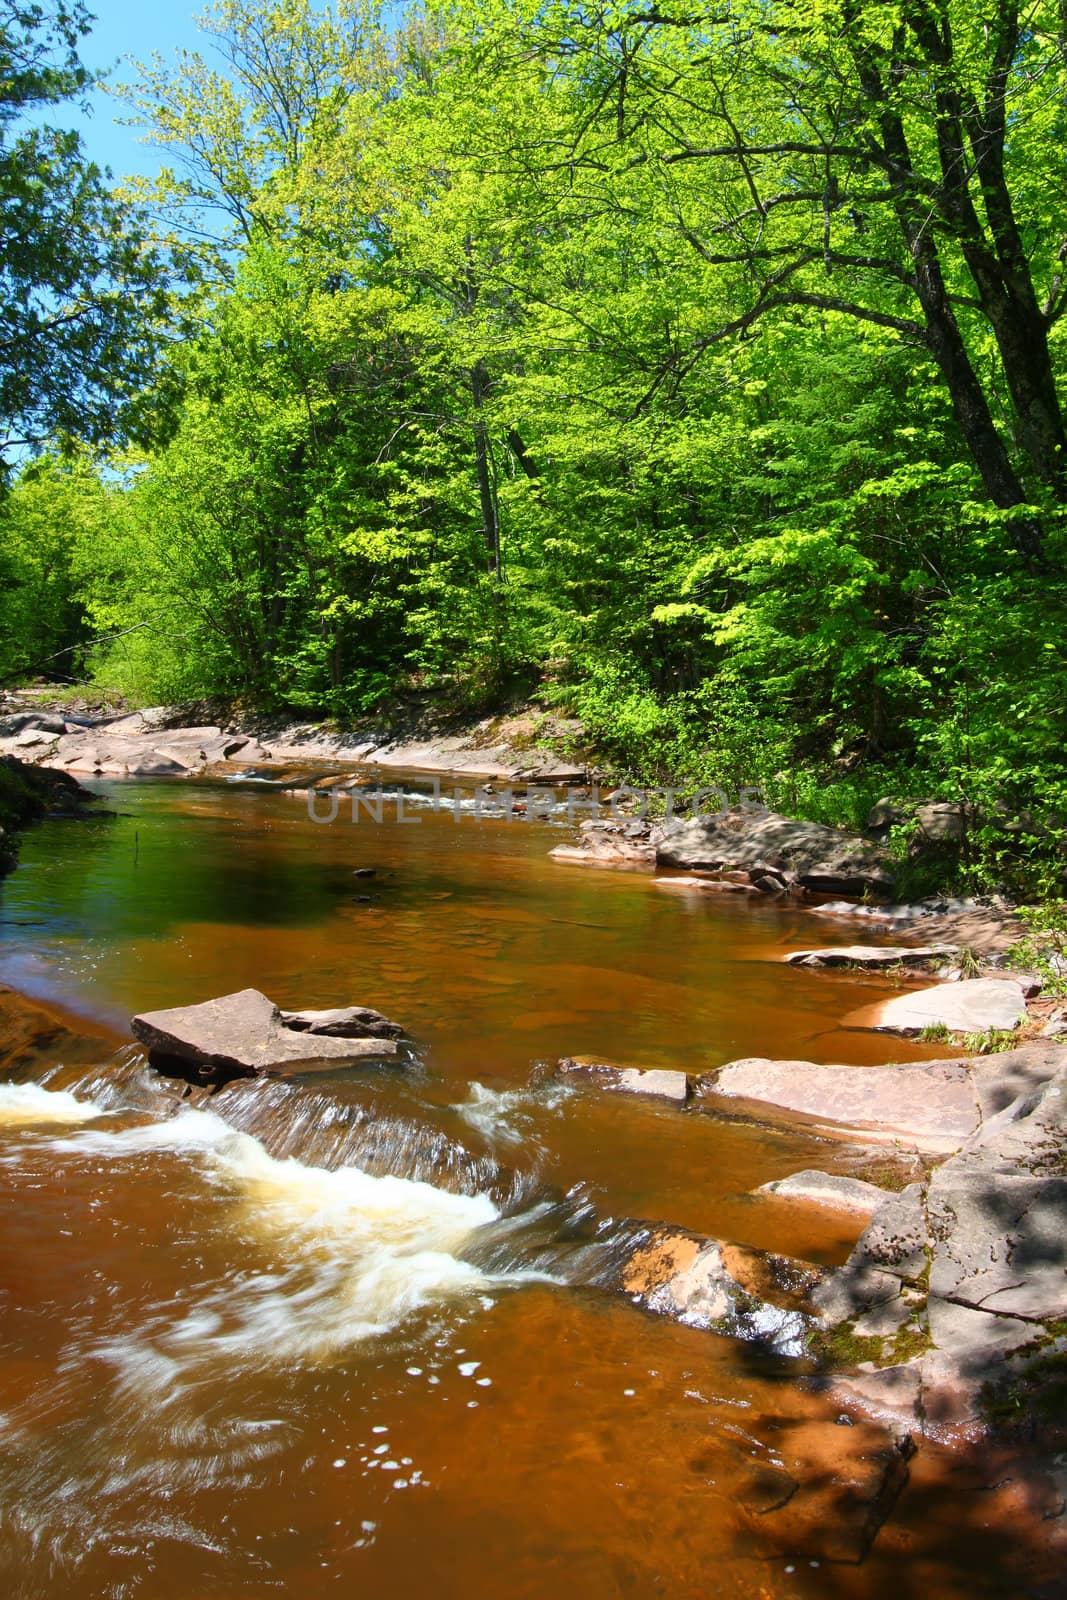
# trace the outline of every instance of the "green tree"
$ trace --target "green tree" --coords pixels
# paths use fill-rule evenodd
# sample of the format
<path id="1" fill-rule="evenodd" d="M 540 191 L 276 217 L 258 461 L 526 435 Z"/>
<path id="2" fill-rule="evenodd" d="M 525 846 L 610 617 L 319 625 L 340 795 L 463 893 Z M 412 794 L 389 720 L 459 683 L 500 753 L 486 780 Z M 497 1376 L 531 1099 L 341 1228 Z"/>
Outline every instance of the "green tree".
<path id="1" fill-rule="evenodd" d="M 107 489 L 83 455 L 66 461 L 47 454 L 26 465 L 0 504 L 0 580 L 5 601 L 0 612 L 0 677 L 7 681 L 32 671 L 72 678 L 84 669 L 88 634 L 82 591 L 83 563 L 96 557 L 110 517 L 118 511 L 115 494 Z"/>
<path id="2" fill-rule="evenodd" d="M 80 96 L 89 79 L 76 50 L 90 23 L 81 3 L 44 5 L 8 0 L 0 9 L 0 462 L 62 434 L 98 443 L 145 434 L 162 394 L 160 357 L 169 303 L 164 262 L 149 241 L 143 218 L 109 192 L 103 173 L 84 157 L 77 134 L 45 125 L 26 125 L 26 115 Z"/>
<path id="3" fill-rule="evenodd" d="M 981 8 L 949 0 L 734 1 L 730 6 L 661 11 L 635 1 L 586 11 L 565 3 L 500 18 L 495 49 L 511 57 L 518 28 L 545 61 L 583 86 L 569 138 L 556 148 L 512 146 L 512 161 L 548 171 L 594 173 L 600 198 L 624 228 L 635 208 L 687 248 L 692 270 L 714 269 L 730 306 L 673 352 L 664 374 L 688 369 L 712 347 L 796 306 L 888 329 L 941 373 L 966 447 L 992 504 L 1003 512 L 1016 547 L 1031 564 L 1045 561 L 1043 527 L 1033 503 L 1067 504 L 1067 450 L 1053 358 L 1054 335 L 1067 304 L 1062 269 L 1067 221 L 1056 173 L 1063 136 L 1063 92 L 1067 74 L 1062 6 L 1041 3 L 1025 8 L 1006 0 Z"/>

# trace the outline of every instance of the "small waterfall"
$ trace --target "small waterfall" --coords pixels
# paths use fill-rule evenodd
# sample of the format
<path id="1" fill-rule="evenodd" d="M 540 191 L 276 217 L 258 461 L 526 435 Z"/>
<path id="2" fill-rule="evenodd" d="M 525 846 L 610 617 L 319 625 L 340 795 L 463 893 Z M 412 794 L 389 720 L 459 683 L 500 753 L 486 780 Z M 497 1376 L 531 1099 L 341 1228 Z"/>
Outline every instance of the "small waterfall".
<path id="1" fill-rule="evenodd" d="M 237 1081 L 212 1098 L 211 1109 L 233 1127 L 256 1137 L 278 1159 L 291 1158 L 331 1171 L 356 1166 L 372 1175 L 406 1177 L 464 1195 L 490 1194 L 501 1211 L 511 1211 L 530 1199 L 537 1183 L 531 1174 L 504 1170 L 491 1153 L 474 1151 L 424 1113 L 417 1118 L 400 1116 L 351 1096 L 342 1089 L 279 1081 L 260 1083 Z"/>
<path id="2" fill-rule="evenodd" d="M 80 1099 L 62 1089 L 49 1090 L 37 1082 L 11 1082 L 0 1084 L 0 1127 L 34 1126 L 49 1124 L 73 1124 L 94 1119 L 100 1115 L 100 1108 L 90 1100 Z"/>
<path id="3" fill-rule="evenodd" d="M 102 1063 L 86 1065 L 60 1064 L 46 1068 L 37 1081 L 47 1089 L 64 1092 L 82 1102 L 93 1103 L 98 1113 L 145 1112 L 164 1116 L 173 1114 L 181 1105 L 184 1091 L 181 1086 L 159 1076 L 149 1065 L 141 1047 L 132 1044 L 122 1048 Z"/>
<path id="4" fill-rule="evenodd" d="M 447 1126 L 463 1122 L 452 1108 L 427 1105 L 413 1095 L 409 1115 L 382 1108 L 379 1087 L 358 1081 L 238 1080 L 210 1096 L 156 1073 L 138 1047 L 127 1046 L 99 1065 L 50 1065 L 36 1081 L 0 1084 L 0 1122 L 38 1128 L 49 1149 L 66 1157 L 133 1162 L 170 1155 L 198 1166 L 235 1198 L 238 1231 L 282 1251 L 282 1270 L 215 1285 L 197 1308 L 176 1322 L 168 1313 L 150 1339 L 155 1356 L 126 1352 L 135 1365 L 149 1369 L 165 1347 L 169 1358 L 200 1343 L 218 1354 L 240 1346 L 311 1352 L 332 1349 L 392 1328 L 421 1306 L 537 1277 L 557 1276 L 573 1248 L 575 1217 L 589 1205 L 548 1193 L 535 1168 L 504 1167 L 489 1148 L 478 1149 Z"/>
<path id="5" fill-rule="evenodd" d="M 137 1047 L 127 1046 L 102 1065 L 49 1067 L 37 1082 L 0 1086 L 0 1122 L 68 1126 L 67 1137 L 52 1143 L 68 1153 L 120 1160 L 167 1152 L 200 1164 L 239 1201 L 239 1228 L 253 1238 L 280 1241 L 286 1265 L 281 1275 L 216 1285 L 187 1329 L 159 1333 L 164 1344 L 181 1346 L 198 1329 L 212 1347 L 268 1342 L 277 1349 L 329 1350 L 395 1326 L 422 1305 L 533 1279 L 620 1293 L 657 1310 L 653 1295 L 631 1292 L 630 1269 L 664 1230 L 654 1224 L 600 1216 L 594 1196 L 582 1183 L 561 1195 L 541 1179 L 537 1113 L 559 1109 L 574 1091 L 541 1073 L 528 1089 L 490 1088 L 474 1080 L 465 1099 L 448 1107 L 426 1103 L 422 1086 L 408 1081 L 394 1087 L 410 1101 L 404 1112 L 383 1106 L 381 1085 L 358 1078 L 237 1080 L 211 1095 L 157 1074 Z M 518 1160 L 503 1166 L 493 1144 Z M 741 1318 L 735 1331 L 752 1337 Z M 725 1317 L 719 1331 L 734 1331 Z"/>

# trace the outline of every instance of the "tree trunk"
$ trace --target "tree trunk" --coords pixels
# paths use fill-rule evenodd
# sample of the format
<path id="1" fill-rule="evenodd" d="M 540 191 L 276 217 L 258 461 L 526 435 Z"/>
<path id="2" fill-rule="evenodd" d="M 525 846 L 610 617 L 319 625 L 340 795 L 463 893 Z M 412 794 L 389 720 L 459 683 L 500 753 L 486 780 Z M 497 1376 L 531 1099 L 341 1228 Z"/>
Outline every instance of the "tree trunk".
<path id="1" fill-rule="evenodd" d="M 481 415 L 487 383 L 487 375 L 483 364 L 479 361 L 471 370 L 470 378 L 475 417 L 473 428 L 476 469 L 488 570 L 491 578 L 498 584 L 501 580 L 501 557 L 499 512 L 492 468 L 490 439 L 487 427 Z"/>
<path id="2" fill-rule="evenodd" d="M 955 416 L 989 498 L 998 509 L 1008 511 L 1027 502 L 1028 496 L 994 421 L 984 389 L 975 370 L 953 309 L 927 207 L 920 199 L 910 147 L 901 114 L 889 103 L 880 73 L 861 49 L 855 48 L 853 56 L 865 94 L 881 107 L 879 119 L 882 147 L 895 196 L 895 212 L 915 270 L 916 286 L 926 325 L 927 344 L 944 377 Z M 1023 514 L 1007 524 L 1016 550 L 1031 569 L 1045 568 L 1042 527 L 1034 517 Z M 952 203 L 960 231 L 969 229 L 966 211 L 972 202 L 957 195 Z M 951 161 L 951 134 L 941 125 L 938 131 L 943 172 Z M 983 272 L 988 263 L 978 251 L 963 245 L 965 257 Z M 1021 363 L 1027 353 L 1009 338 L 1009 348 Z M 1025 389 L 1017 369 L 1014 380 L 1025 399 Z M 1006 303 L 1001 301 L 1002 323 L 1006 327 Z"/>

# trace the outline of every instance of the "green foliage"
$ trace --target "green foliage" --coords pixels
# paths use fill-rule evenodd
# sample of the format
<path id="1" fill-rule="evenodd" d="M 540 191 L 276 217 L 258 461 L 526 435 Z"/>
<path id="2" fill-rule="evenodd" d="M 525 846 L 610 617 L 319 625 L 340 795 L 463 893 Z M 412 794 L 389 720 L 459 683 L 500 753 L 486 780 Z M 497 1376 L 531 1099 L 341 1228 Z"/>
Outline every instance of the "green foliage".
<path id="1" fill-rule="evenodd" d="M 1050 898 L 1037 907 L 1023 909 L 1021 914 L 1026 925 L 1026 934 L 1009 950 L 1008 965 L 1039 975 L 1042 981 L 1042 994 L 1047 997 L 1067 997 L 1067 900 Z"/>
<path id="2" fill-rule="evenodd" d="M 95 442 L 146 436 L 172 393 L 162 361 L 163 324 L 170 308 L 162 253 L 150 241 L 144 216 L 110 192 L 103 173 L 85 158 L 77 134 L 27 119 L 27 115 L 80 96 L 90 80 L 77 55 L 78 40 L 88 31 L 89 17 L 79 0 L 50 7 L 9 2 L 0 15 L 0 469 L 6 468 L 12 455 L 64 435 Z"/>
<path id="3" fill-rule="evenodd" d="M 36 671 L 67 678 L 83 669 L 87 631 L 80 589 L 79 563 L 106 530 L 111 497 L 88 462 L 80 458 L 64 461 L 47 455 L 26 466 L 10 492 L 0 502 L 0 564 L 5 602 L 0 610 L 0 679 L 10 680 Z"/>

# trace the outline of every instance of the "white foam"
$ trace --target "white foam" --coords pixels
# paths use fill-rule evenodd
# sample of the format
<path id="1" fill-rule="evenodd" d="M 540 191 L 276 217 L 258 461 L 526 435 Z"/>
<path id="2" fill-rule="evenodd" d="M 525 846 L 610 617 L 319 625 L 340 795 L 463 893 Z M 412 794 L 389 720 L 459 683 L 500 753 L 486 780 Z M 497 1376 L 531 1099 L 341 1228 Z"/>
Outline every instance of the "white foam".
<path id="1" fill-rule="evenodd" d="M 0 1083 L 0 1123 L 13 1126 L 54 1123 L 71 1124 L 95 1119 L 101 1115 L 101 1108 L 90 1101 L 80 1101 L 66 1091 L 49 1090 L 36 1083 Z"/>
<path id="2" fill-rule="evenodd" d="M 319 1358 L 394 1327 L 425 1305 L 484 1292 L 496 1281 L 459 1257 L 475 1230 L 497 1219 L 498 1212 L 488 1195 L 457 1195 L 423 1182 L 386 1175 L 379 1178 L 355 1167 L 332 1171 L 272 1157 L 260 1141 L 229 1126 L 213 1112 L 187 1109 L 168 1119 L 110 1131 L 84 1130 L 53 1140 L 53 1147 L 98 1158 L 133 1159 L 168 1151 L 202 1162 L 211 1181 L 234 1195 L 236 1235 L 264 1238 L 277 1265 L 268 1273 L 243 1264 L 225 1283 L 206 1290 L 178 1321 L 166 1316 L 149 1334 L 150 1342 L 117 1340 L 97 1351 L 131 1377 L 161 1387 L 164 1377 L 176 1378 L 172 1364 L 253 1353 L 272 1359 Z"/>
<path id="3" fill-rule="evenodd" d="M 535 1149 L 544 1149 L 536 1133 L 535 1110 L 557 1112 L 574 1093 L 573 1087 L 564 1083 L 548 1083 L 533 1089 L 495 1090 L 474 1079 L 469 1085 L 469 1093 L 466 1101 L 454 1104 L 451 1108 L 490 1143 L 522 1145 Z"/>

